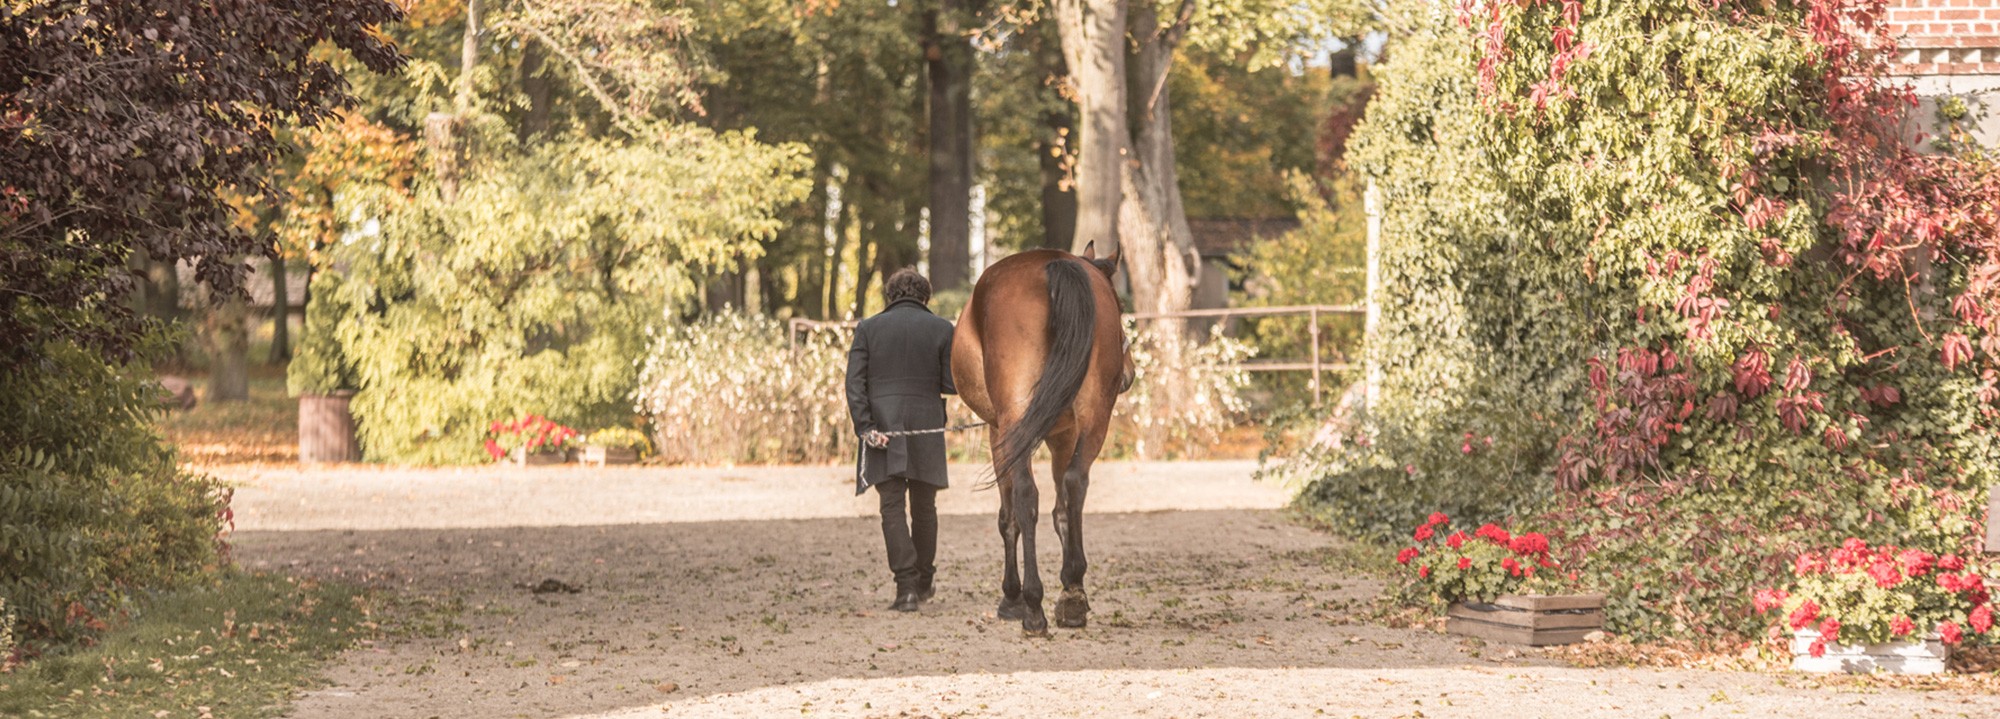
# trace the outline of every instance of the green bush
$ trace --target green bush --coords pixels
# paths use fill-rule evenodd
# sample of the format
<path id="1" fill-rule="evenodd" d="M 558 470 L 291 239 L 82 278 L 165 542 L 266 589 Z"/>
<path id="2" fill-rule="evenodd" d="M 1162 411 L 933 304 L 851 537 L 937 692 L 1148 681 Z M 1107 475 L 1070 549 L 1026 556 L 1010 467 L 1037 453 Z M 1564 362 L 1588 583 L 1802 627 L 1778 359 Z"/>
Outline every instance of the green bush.
<path id="1" fill-rule="evenodd" d="M 1840 52 L 1814 33 L 1809 13 L 1866 24 L 1856 3 L 1717 8 L 1656 0 L 1615 3 L 1576 20 L 1574 1 L 1493 5 L 1507 43 L 1485 37 L 1486 19 L 1465 28 L 1444 12 L 1431 28 L 1399 42 L 1353 148 L 1356 168 L 1377 185 L 1384 210 L 1380 333 L 1369 353 L 1385 369 L 1379 396 L 1347 447 L 1306 452 L 1288 468 L 1312 481 L 1300 500 L 1336 526 L 1372 537 L 1391 537 L 1433 509 L 1473 523 L 1520 517 L 1549 530 L 1582 583 L 1609 593 L 1608 627 L 1638 636 L 1733 637 L 1758 631 L 1751 590 L 1781 578 L 1792 553 L 1851 537 L 1949 554 L 1976 542 L 1977 513 L 2000 466 L 1992 392 L 1991 337 L 1977 319 L 1994 317 L 1992 296 L 1971 291 L 1991 275 L 1995 167 L 1980 158 L 1906 156 L 1878 122 L 1896 96 L 1873 88 L 1872 54 Z M 1867 267 L 1906 268 L 1921 260 L 1920 282 Z M 1559 41 L 1518 30 L 1557 27 Z M 1928 260 L 1896 255 L 1919 246 Z M 1876 248 L 1868 237 L 1900 238 Z"/>
<path id="2" fill-rule="evenodd" d="M 793 347 L 782 324 L 767 317 L 729 312 L 660 332 L 643 364 L 636 400 L 638 410 L 651 420 L 658 456 L 666 461 L 707 464 L 821 462 L 853 458 L 856 443 L 845 401 L 846 334 L 820 333 Z"/>
<path id="3" fill-rule="evenodd" d="M 133 592 L 171 585 L 218 564 L 219 535 L 227 519 L 227 491 L 211 479 L 179 471 L 173 452 L 154 434 L 151 422 L 159 407 L 159 392 L 139 366 L 114 367 L 69 343 L 49 343 L 40 368 L 0 376 L 0 470 L 0 595 L 21 631 L 17 639 L 29 644 L 68 641 L 103 627 L 103 620 L 124 610 Z"/>

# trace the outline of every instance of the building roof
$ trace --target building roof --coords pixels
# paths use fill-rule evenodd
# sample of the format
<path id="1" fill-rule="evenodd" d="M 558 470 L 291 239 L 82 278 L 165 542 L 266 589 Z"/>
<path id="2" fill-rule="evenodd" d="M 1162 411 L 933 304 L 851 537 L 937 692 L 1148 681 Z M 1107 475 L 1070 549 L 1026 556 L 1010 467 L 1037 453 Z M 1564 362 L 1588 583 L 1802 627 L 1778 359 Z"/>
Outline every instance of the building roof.
<path id="1" fill-rule="evenodd" d="M 1195 245 L 1203 257 L 1219 257 L 1229 255 L 1245 248 L 1256 239 L 1274 237 L 1298 228 L 1300 224 L 1296 218 L 1285 217 L 1281 218 L 1190 218 L 1188 221 Z"/>

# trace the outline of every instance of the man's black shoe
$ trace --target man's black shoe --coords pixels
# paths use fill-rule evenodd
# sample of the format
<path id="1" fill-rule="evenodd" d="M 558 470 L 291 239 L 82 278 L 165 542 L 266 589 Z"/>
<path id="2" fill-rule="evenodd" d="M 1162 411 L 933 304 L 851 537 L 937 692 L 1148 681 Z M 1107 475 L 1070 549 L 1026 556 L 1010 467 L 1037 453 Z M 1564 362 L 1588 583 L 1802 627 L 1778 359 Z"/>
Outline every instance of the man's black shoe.
<path id="1" fill-rule="evenodd" d="M 934 597 L 935 591 L 932 583 L 929 579 L 925 579 L 920 584 L 916 593 L 918 603 L 927 602 Z"/>
<path id="2" fill-rule="evenodd" d="M 900 591 L 895 601 L 888 609 L 900 612 L 916 612 L 923 600 L 917 591 L 913 590 Z"/>

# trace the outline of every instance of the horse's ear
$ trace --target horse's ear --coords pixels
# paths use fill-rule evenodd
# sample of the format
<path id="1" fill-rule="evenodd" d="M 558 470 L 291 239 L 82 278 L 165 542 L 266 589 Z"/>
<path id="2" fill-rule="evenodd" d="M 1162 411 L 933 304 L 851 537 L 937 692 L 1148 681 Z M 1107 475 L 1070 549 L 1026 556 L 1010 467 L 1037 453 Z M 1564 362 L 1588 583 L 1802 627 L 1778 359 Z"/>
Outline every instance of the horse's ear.
<path id="1" fill-rule="evenodd" d="M 1087 260 L 1096 260 L 1095 245 L 1094 239 L 1087 242 L 1080 256 Z"/>
<path id="2" fill-rule="evenodd" d="M 1108 256 L 1101 258 L 1093 258 L 1094 252 L 1086 256 L 1087 260 L 1108 278 L 1114 276 L 1120 264 L 1121 248 L 1115 244 L 1112 251 Z M 1088 251 L 1093 248 L 1086 248 Z"/>

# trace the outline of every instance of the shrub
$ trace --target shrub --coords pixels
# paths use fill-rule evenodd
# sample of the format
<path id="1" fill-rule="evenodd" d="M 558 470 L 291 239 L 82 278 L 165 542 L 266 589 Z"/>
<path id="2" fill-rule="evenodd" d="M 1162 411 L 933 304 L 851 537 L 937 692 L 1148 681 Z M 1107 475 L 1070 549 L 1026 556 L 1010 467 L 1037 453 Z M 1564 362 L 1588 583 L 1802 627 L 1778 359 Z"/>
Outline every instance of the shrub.
<path id="1" fill-rule="evenodd" d="M 658 455 L 668 462 L 715 463 L 821 462 L 853 457 L 856 442 L 847 413 L 844 391 L 846 348 L 838 334 L 826 333 L 794 347 L 788 340 L 785 327 L 773 319 L 729 311 L 659 332 L 641 368 L 639 388 L 634 397 L 639 411 L 651 420 Z"/>
<path id="2" fill-rule="evenodd" d="M 133 590 L 173 585 L 219 563 L 219 533 L 228 521 L 228 492 L 212 479 L 180 472 L 172 451 L 153 432 L 151 421 L 159 407 L 158 391 L 140 366 L 114 367 L 72 343 L 49 343 L 36 371 L 4 373 L 0 380 L 0 429 L 0 594 L 20 631 L 16 640 L 29 644 L 73 640 L 103 627 L 103 619 L 123 611 Z"/>
<path id="3" fill-rule="evenodd" d="M 1128 392 L 1117 400 L 1107 444 L 1113 454 L 1141 458 L 1198 456 L 1247 413 L 1249 407 L 1241 392 L 1249 383 L 1248 373 L 1238 365 L 1256 353 L 1252 346 L 1222 334 L 1220 325 L 1213 327 L 1207 342 L 1197 342 L 1151 328 L 1138 329 L 1128 322 L 1127 339 L 1135 370 L 1134 383 Z"/>
<path id="4" fill-rule="evenodd" d="M 1978 556 L 1969 558 L 1955 554 L 1935 555 L 1927 551 L 1886 546 L 1870 547 L 1862 539 L 1850 538 L 1835 550 L 1799 554 L 1792 567 L 1792 590 L 1764 589 L 1757 592 L 1753 603 L 1760 613 L 1782 609 L 1781 621 L 1771 632 L 1817 630 L 1809 650 L 1812 656 L 1822 656 L 1828 643 L 1869 644 L 1920 638 L 1935 632 L 1947 644 L 1991 636 L 1995 628 L 1991 597 Z"/>
<path id="5" fill-rule="evenodd" d="M 621 448 L 637 450 L 643 454 L 651 449 L 651 443 L 645 434 L 633 429 L 621 427 L 614 427 L 591 431 L 582 440 L 586 445 L 608 448 Z"/>
<path id="6" fill-rule="evenodd" d="M 15 653 L 16 645 L 13 633 L 13 628 L 16 621 L 14 614 L 8 608 L 4 597 L 0 597 L 0 674 L 10 669 L 15 661 Z"/>

